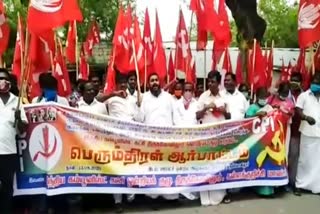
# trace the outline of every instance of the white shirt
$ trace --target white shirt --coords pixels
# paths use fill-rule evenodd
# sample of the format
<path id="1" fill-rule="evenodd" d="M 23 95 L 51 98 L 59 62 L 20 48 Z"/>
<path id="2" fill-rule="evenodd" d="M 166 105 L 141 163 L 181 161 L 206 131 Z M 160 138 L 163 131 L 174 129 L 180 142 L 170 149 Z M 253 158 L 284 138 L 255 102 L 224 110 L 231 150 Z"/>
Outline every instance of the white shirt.
<path id="1" fill-rule="evenodd" d="M 316 98 L 316 97 L 310 90 L 306 90 L 308 91 L 301 93 L 297 100 L 296 107 L 297 107 L 303 110 L 303 114 L 314 118 L 316 122 L 316 124 L 312 126 L 308 124 L 308 122 L 304 120 L 301 121 L 300 128 L 300 132 L 305 135 L 311 137 L 320 137 L 320 100 Z"/>
<path id="2" fill-rule="evenodd" d="M 10 96 L 6 104 L 3 103 L 2 99 L 0 99 L 0 132 L 0 155 L 17 154 L 16 140 L 15 135 L 16 137 L 17 132 L 15 128 L 12 126 L 14 126 L 15 118 L 14 114 L 19 100 L 16 96 L 10 93 Z M 21 119 L 23 122 L 27 122 L 27 118 L 23 106 L 21 109 Z"/>
<path id="3" fill-rule="evenodd" d="M 91 104 L 87 104 L 83 99 L 84 98 L 80 98 L 80 99 L 77 104 L 77 108 L 80 110 L 91 113 L 91 112 L 94 113 L 99 114 L 108 115 L 108 112 L 105 104 L 100 102 L 95 99 L 93 101 Z"/>
<path id="4" fill-rule="evenodd" d="M 134 117 L 135 110 L 132 105 L 133 101 L 135 98 L 131 96 L 127 96 L 126 98 L 118 97 L 119 96 L 115 96 L 113 97 L 108 99 L 105 103 L 107 104 L 108 108 L 109 116 L 124 120 L 128 121 L 132 121 Z"/>
<path id="5" fill-rule="evenodd" d="M 197 110 L 199 111 L 203 110 L 205 106 L 210 104 L 213 103 L 217 106 L 215 107 L 222 107 L 226 106 L 227 111 L 228 111 L 228 107 L 227 103 L 225 99 L 221 94 L 220 92 L 215 96 L 212 94 L 210 90 L 207 90 L 200 96 L 198 102 L 198 106 Z M 199 120 L 202 121 L 203 124 L 217 122 L 225 120 L 225 118 L 223 114 L 221 113 L 217 113 L 213 114 L 213 112 L 209 111 L 207 111 L 202 119 Z"/>
<path id="6" fill-rule="evenodd" d="M 195 125 L 197 124 L 196 113 L 198 110 L 198 103 L 196 99 L 194 98 L 193 97 L 189 105 L 188 109 L 185 108 L 184 103 L 184 98 L 180 98 L 182 99 L 177 100 L 174 107 L 174 125 L 179 126 L 190 126 Z"/>
<path id="7" fill-rule="evenodd" d="M 171 95 L 168 93 L 162 90 L 159 96 L 157 97 L 153 96 L 150 91 L 144 94 L 143 99 L 136 118 L 137 121 L 144 123 L 148 125 L 161 126 L 172 126 L 173 124 L 173 119 L 174 101 Z"/>
<path id="8" fill-rule="evenodd" d="M 69 102 L 68 101 L 65 97 L 60 97 L 62 96 L 57 95 L 57 103 L 65 106 L 69 106 Z M 38 102 L 39 97 L 36 97 L 32 99 L 32 103 L 45 103 L 46 101 L 44 97 L 41 97 L 43 98 L 39 101 Z"/>
<path id="9" fill-rule="evenodd" d="M 236 91 L 232 94 L 227 91 L 228 90 L 223 90 L 221 94 L 225 99 L 229 108 L 229 111 L 231 115 L 231 120 L 240 120 L 244 118 L 246 112 L 249 107 L 249 103 L 246 99 L 244 95 L 237 89 L 234 90 Z"/>

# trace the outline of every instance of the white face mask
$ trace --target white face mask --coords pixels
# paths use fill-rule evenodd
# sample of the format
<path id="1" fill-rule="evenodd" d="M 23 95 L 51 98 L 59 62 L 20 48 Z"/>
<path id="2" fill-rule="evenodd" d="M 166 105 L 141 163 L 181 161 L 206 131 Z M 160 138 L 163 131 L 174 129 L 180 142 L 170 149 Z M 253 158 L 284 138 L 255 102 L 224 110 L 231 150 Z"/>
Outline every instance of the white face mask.
<path id="1" fill-rule="evenodd" d="M 267 103 L 267 99 L 260 99 L 259 98 L 258 103 L 260 106 L 265 106 Z"/>
<path id="2" fill-rule="evenodd" d="M 189 101 L 190 100 L 192 99 L 193 95 L 193 93 L 189 91 L 185 91 L 187 92 L 184 92 L 183 96 L 185 100 Z"/>

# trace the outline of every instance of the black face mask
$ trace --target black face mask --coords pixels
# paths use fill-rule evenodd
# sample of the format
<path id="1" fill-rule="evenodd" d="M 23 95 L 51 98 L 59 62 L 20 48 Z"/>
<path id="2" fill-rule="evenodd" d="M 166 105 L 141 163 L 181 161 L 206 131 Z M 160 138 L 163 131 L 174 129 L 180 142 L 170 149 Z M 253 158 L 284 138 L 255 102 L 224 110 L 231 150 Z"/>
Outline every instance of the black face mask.
<path id="1" fill-rule="evenodd" d="M 129 91 L 131 95 L 133 95 L 135 91 L 135 88 L 132 88 L 128 87 L 128 91 Z"/>

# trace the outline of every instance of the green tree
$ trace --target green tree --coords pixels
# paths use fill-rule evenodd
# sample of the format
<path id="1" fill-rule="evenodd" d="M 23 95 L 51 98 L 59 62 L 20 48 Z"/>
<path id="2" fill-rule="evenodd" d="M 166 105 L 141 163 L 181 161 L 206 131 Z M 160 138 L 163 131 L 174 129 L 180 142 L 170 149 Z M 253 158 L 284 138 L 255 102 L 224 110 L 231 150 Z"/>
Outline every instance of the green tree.
<path id="1" fill-rule="evenodd" d="M 116 0 L 98 0 L 79 0 L 79 5 L 82 11 L 84 19 L 83 22 L 78 24 L 78 32 L 79 42 L 83 42 L 85 39 L 89 28 L 91 23 L 92 18 L 96 18 L 99 24 L 101 33 L 105 35 L 104 41 L 109 43 L 112 39 L 114 30 L 120 5 L 120 1 Z M 12 63 L 13 54 L 14 50 L 16 35 L 17 21 L 17 12 L 20 12 L 22 19 L 26 20 L 28 4 L 30 0 L 9 0 L 4 2 L 7 8 L 6 12 L 10 25 L 11 30 L 9 46 L 4 58 L 8 65 Z M 134 10 L 136 4 L 134 0 L 127 0 L 121 2 L 126 7 L 130 3 Z M 63 39 L 66 39 L 67 33 L 68 25 L 67 25 L 57 30 L 62 31 Z"/>
<path id="2" fill-rule="evenodd" d="M 297 25 L 298 5 L 297 3 L 293 4 L 289 4 L 287 0 L 259 0 L 259 11 L 262 17 L 266 20 L 267 24 L 267 29 L 264 37 L 264 41 L 271 45 L 273 39 L 275 43 L 275 47 L 290 48 L 298 48 L 298 35 L 297 31 L 298 27 Z"/>

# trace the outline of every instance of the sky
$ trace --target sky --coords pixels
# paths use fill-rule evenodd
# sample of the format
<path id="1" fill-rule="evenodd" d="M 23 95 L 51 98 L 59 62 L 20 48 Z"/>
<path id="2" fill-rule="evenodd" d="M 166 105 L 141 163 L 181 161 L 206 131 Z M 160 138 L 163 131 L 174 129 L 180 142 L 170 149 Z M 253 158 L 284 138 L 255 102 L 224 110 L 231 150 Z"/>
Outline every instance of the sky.
<path id="1" fill-rule="evenodd" d="M 190 25 L 191 17 L 191 12 L 186 4 L 189 4 L 190 0 L 137 0 L 137 13 L 142 21 L 143 20 L 146 7 L 148 7 L 150 19 L 151 27 L 151 31 L 153 35 L 154 30 L 155 16 L 155 11 L 157 7 L 159 19 L 163 40 L 164 41 L 174 41 L 174 37 L 176 33 L 176 31 L 178 20 L 179 8 L 181 7 L 186 21 L 187 29 Z M 296 0 L 287 0 L 288 2 L 292 3 Z"/>
<path id="2" fill-rule="evenodd" d="M 154 32 L 155 15 L 155 11 L 157 8 L 159 19 L 163 40 L 164 41 L 173 41 L 176 31 L 178 21 L 179 13 L 179 7 L 183 10 L 187 27 L 190 26 L 191 12 L 186 4 L 181 0 L 137 0 L 137 12 L 141 20 L 143 20 L 144 14 L 146 7 L 148 7 L 150 19 L 152 36 Z M 187 0 L 188 3 L 191 0 Z"/>

